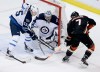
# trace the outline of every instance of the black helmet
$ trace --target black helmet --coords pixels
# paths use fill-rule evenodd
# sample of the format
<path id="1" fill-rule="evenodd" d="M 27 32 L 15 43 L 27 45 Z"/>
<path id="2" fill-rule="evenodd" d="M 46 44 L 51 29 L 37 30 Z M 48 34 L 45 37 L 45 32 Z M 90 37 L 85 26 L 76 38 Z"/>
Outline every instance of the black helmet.
<path id="1" fill-rule="evenodd" d="M 73 13 L 72 11 L 71 18 L 73 17 L 75 17 L 79 16 L 79 13 L 75 11 Z"/>

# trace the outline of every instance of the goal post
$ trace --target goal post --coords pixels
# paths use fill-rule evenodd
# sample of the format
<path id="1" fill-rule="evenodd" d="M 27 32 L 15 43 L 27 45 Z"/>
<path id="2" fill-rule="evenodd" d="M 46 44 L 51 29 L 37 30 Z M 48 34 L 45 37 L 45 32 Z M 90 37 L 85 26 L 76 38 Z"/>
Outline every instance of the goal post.
<path id="1" fill-rule="evenodd" d="M 25 0 L 23 0 L 23 3 L 25 3 Z"/>
<path id="2" fill-rule="evenodd" d="M 39 8 L 39 13 L 42 13 L 48 11 L 46 10 L 50 10 L 53 14 L 57 16 L 59 20 L 58 23 L 58 46 L 60 46 L 61 42 L 61 33 L 62 21 L 63 21 L 62 18 L 62 6 L 54 2 L 56 0 L 23 0 L 23 3 L 27 2 L 26 3 L 32 4 Z"/>

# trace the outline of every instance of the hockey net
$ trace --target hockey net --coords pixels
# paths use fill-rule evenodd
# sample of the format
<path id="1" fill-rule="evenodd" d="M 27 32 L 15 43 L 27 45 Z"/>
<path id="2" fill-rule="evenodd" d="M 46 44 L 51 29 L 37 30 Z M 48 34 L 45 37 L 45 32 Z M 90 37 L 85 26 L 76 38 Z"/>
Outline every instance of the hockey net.
<path id="1" fill-rule="evenodd" d="M 61 36 L 66 36 L 66 32 L 64 31 L 66 31 L 66 27 L 67 19 L 65 13 L 64 9 L 65 10 L 64 4 L 63 6 L 60 2 L 59 2 L 56 0 L 23 0 L 23 3 L 26 3 L 24 2 L 31 4 L 35 6 L 39 9 L 39 13 L 43 13 L 49 10 L 53 13 L 52 14 L 56 15 L 59 19 L 58 23 L 59 21 L 58 30 L 58 46 L 60 46 L 61 42 Z M 63 31 L 62 29 L 63 26 Z"/>

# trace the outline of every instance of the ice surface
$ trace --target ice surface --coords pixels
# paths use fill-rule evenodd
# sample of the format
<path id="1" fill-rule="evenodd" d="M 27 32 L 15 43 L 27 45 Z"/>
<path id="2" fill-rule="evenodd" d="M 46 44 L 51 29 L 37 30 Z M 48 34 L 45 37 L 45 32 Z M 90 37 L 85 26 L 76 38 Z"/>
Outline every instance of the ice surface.
<path id="1" fill-rule="evenodd" d="M 80 14 L 89 16 L 90 17 L 94 19 L 97 23 L 97 24 L 91 31 L 90 35 L 94 42 L 96 46 L 96 49 L 93 54 L 89 59 L 88 61 L 90 65 L 89 66 L 88 68 L 84 68 L 80 66 L 81 61 L 80 61 L 83 55 L 85 50 L 86 50 L 86 47 L 82 44 L 80 45 L 78 49 L 70 59 L 70 62 L 68 63 L 64 63 L 63 64 L 62 59 L 65 55 L 65 50 L 69 48 L 67 46 L 66 48 L 63 44 L 61 47 L 64 52 L 57 54 L 53 54 L 50 58 L 45 61 L 43 61 L 35 60 L 33 57 L 34 55 L 26 53 L 24 49 L 24 43 L 23 45 L 24 39 L 23 35 L 21 35 L 19 42 L 17 46 L 14 50 L 15 53 L 17 57 L 22 58 L 24 60 L 23 58 L 27 59 L 31 58 L 32 60 L 25 64 L 23 64 L 15 60 L 10 60 L 6 57 L 5 56 L 1 51 L 0 54 L 0 72 L 100 72 L 100 61 L 99 63 L 100 57 L 100 50 L 99 46 L 100 34 L 99 29 L 100 31 L 100 24 L 99 26 L 100 21 L 98 20 L 100 20 L 100 16 L 87 11 L 82 9 L 78 8 L 66 3 L 66 10 L 67 18 L 70 19 L 70 14 L 74 11 L 78 11 Z M 15 0 L 8 0 L 11 2 L 7 2 L 6 0 L 0 0 L 0 10 L 1 8 L 0 13 L 0 50 L 4 51 L 5 53 L 8 46 L 9 42 L 11 38 L 11 36 L 9 26 L 9 15 L 18 9 L 21 5 L 21 0 L 13 1 Z M 9 11 L 9 9 L 14 8 L 15 8 L 18 7 L 17 9 L 14 9 Z M 7 6 L 9 7 L 5 7 L 5 3 Z M 36 50 L 35 53 L 37 54 Z M 12 2 L 13 4 L 10 3 Z M 20 2 L 19 4 L 17 3 Z"/>

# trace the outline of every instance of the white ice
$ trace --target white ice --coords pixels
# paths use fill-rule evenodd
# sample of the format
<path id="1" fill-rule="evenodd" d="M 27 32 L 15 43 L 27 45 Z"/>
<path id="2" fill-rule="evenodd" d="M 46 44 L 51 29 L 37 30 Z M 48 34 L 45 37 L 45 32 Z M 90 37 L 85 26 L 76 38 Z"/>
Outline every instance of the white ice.
<path id="1" fill-rule="evenodd" d="M 28 58 L 32 58 L 32 60 L 25 64 L 23 64 L 15 60 L 10 60 L 7 58 L 5 56 L 1 51 L 0 54 L 0 72 L 100 72 L 100 60 L 99 62 L 100 56 L 100 50 L 99 46 L 100 34 L 99 32 L 100 28 L 99 22 L 100 24 L 100 15 L 95 14 L 86 10 L 81 9 L 79 8 L 66 3 L 66 12 L 68 20 L 70 19 L 70 14 L 74 11 L 78 11 L 80 14 L 85 15 L 86 15 L 92 18 L 96 21 L 97 25 L 90 31 L 90 36 L 93 40 L 96 46 L 96 48 L 94 52 L 90 58 L 88 59 L 89 65 L 90 63 L 89 67 L 85 68 L 84 68 L 80 65 L 81 61 L 80 61 L 84 53 L 87 48 L 82 44 L 80 45 L 78 49 L 73 55 L 70 59 L 70 62 L 68 63 L 62 63 L 62 59 L 65 55 L 66 48 L 67 50 L 68 48 L 69 47 L 65 47 L 63 44 L 61 47 L 64 52 L 62 53 L 57 54 L 53 54 L 50 58 L 45 61 L 43 61 L 35 60 L 35 59 L 31 57 L 33 56 L 29 54 L 24 51 L 23 36 L 23 35 L 21 36 L 18 44 L 15 50 L 13 51 L 16 51 L 17 56 L 19 56 L 21 58 L 26 58 L 26 56 L 28 60 Z M 17 1 L 11 0 L 0 0 L 0 50 L 4 51 L 5 53 L 8 46 L 9 42 L 11 38 L 11 36 L 9 26 L 9 15 L 13 13 L 15 11 L 20 8 L 22 1 L 20 0 L 15 0 Z"/>

